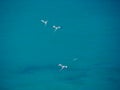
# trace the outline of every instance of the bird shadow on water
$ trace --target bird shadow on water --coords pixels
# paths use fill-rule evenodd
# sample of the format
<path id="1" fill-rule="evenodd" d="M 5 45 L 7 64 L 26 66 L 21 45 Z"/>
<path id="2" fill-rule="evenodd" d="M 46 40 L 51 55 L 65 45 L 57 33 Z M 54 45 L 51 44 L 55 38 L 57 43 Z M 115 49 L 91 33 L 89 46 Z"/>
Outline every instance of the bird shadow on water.
<path id="1" fill-rule="evenodd" d="M 32 66 L 28 66 L 21 68 L 22 69 L 18 70 L 19 74 L 32 74 L 38 72 L 49 71 L 53 70 L 51 71 L 57 71 L 58 70 L 57 66 L 53 65 L 42 65 L 44 66 L 40 65 L 42 66 L 36 65 L 30 65 Z"/>
<path id="2" fill-rule="evenodd" d="M 82 86 L 84 83 L 85 85 L 85 80 L 88 76 L 88 71 L 89 73 L 90 69 L 84 68 L 71 68 L 62 72 L 60 72 L 59 77 L 58 75 L 56 79 L 60 82 L 68 84 L 73 86 L 81 88 L 79 87 Z"/>

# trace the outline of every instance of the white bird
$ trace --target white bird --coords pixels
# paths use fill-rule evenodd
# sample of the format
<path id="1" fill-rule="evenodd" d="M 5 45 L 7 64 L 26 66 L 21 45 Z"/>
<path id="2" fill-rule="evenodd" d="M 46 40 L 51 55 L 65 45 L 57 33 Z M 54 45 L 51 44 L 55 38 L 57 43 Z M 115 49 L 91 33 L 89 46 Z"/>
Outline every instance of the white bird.
<path id="1" fill-rule="evenodd" d="M 42 23 L 46 25 L 47 25 L 48 21 L 46 20 L 41 20 Z"/>
<path id="2" fill-rule="evenodd" d="M 79 58 L 74 58 L 73 61 L 78 61 Z"/>
<path id="3" fill-rule="evenodd" d="M 69 67 L 61 64 L 59 64 L 57 65 L 61 67 L 60 71 L 64 69 L 64 68 L 68 68 Z"/>
<path id="4" fill-rule="evenodd" d="M 52 27 L 54 30 L 54 32 L 61 28 L 62 27 L 58 26 L 53 25 Z"/>

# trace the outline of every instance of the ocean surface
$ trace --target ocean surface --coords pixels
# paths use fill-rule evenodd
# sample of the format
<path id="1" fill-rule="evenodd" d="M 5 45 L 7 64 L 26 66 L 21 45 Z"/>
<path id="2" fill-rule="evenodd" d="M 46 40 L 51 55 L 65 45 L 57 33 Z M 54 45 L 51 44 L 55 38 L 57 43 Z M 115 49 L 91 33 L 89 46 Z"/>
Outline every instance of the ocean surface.
<path id="1" fill-rule="evenodd" d="M 120 90 L 120 0 L 0 0 L 0 90 Z M 62 27 L 56 31 L 54 31 L 53 25 L 58 26 Z M 64 65 L 69 67 L 61 70 L 61 68 L 58 64 Z M 41 20 L 49 20 L 46 26 Z"/>

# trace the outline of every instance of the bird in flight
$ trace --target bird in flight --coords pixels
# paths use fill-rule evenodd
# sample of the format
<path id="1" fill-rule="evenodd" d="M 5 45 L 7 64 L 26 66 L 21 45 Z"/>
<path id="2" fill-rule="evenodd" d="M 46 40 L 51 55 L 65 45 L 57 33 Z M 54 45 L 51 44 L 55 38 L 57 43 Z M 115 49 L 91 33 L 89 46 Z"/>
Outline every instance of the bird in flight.
<path id="1" fill-rule="evenodd" d="M 46 20 L 39 20 L 45 25 L 47 25 L 48 21 Z"/>
<path id="2" fill-rule="evenodd" d="M 74 58 L 73 61 L 78 61 L 80 59 L 78 58 Z"/>
<path id="3" fill-rule="evenodd" d="M 54 33 L 55 32 L 62 27 L 53 25 L 52 28 L 54 29 Z"/>
<path id="4" fill-rule="evenodd" d="M 61 64 L 59 64 L 57 65 L 61 67 L 60 71 L 66 68 L 67 68 L 69 67 Z"/>

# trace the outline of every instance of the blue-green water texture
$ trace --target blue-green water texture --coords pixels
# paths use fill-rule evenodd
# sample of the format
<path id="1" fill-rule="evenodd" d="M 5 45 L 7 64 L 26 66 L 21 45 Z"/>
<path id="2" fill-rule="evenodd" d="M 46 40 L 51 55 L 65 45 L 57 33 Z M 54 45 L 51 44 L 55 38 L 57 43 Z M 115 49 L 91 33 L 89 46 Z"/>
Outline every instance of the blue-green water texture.
<path id="1" fill-rule="evenodd" d="M 120 0 L 0 0 L 0 90 L 120 90 Z M 56 31 L 54 31 L 53 25 L 58 26 L 62 27 Z M 64 65 L 69 67 L 61 70 L 61 68 L 58 64 Z M 40 20 L 49 20 L 46 26 Z"/>

